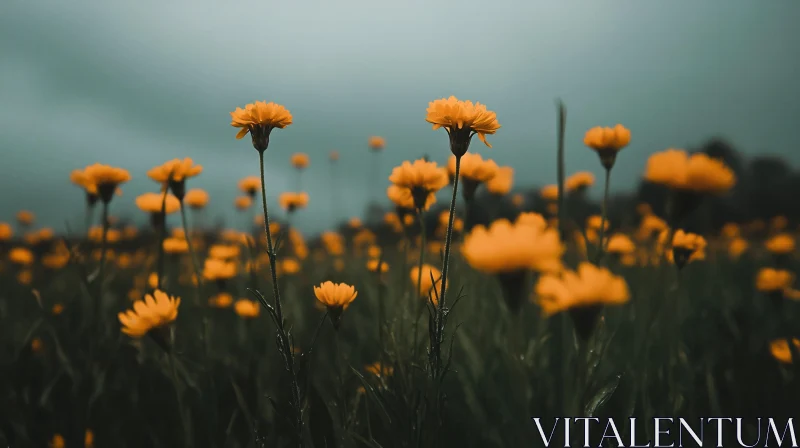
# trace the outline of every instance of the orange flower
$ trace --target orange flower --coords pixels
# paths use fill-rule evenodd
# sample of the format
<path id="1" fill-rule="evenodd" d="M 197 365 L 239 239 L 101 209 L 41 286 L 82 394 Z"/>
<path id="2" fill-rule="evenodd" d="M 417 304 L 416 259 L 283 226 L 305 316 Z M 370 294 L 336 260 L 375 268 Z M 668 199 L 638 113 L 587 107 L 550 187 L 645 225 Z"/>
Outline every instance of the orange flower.
<path id="1" fill-rule="evenodd" d="M 98 194 L 104 203 L 108 203 L 113 197 L 119 185 L 129 181 L 131 177 L 128 171 L 124 169 L 96 163 L 85 168 L 84 173 L 88 182 L 89 182 L 97 187 Z"/>
<path id="2" fill-rule="evenodd" d="M 30 250 L 21 247 L 17 247 L 10 250 L 8 254 L 9 259 L 12 263 L 24 266 L 28 266 L 34 263 L 34 255 Z"/>
<path id="3" fill-rule="evenodd" d="M 237 272 L 236 264 L 232 262 L 211 258 L 205 259 L 203 274 L 204 278 L 211 281 L 217 281 L 230 279 L 236 276 Z"/>
<path id="4" fill-rule="evenodd" d="M 245 210 L 251 207 L 252 203 L 253 202 L 251 197 L 247 196 L 238 196 L 237 198 L 236 196 L 234 203 L 235 207 L 239 210 Z"/>
<path id="5" fill-rule="evenodd" d="M 296 168 L 300 170 L 307 168 L 310 162 L 309 156 L 304 153 L 296 153 L 291 156 L 290 161 L 292 165 Z"/>
<path id="6" fill-rule="evenodd" d="M 358 293 L 353 286 L 343 283 L 334 283 L 330 281 L 322 282 L 319 287 L 315 286 L 314 291 L 317 300 L 324 305 L 330 310 L 335 309 L 346 310 L 356 297 Z"/>
<path id="7" fill-rule="evenodd" d="M 164 239 L 163 244 L 163 248 L 166 253 L 171 254 L 182 254 L 188 252 L 188 241 L 183 238 L 175 238 L 172 237 Z"/>
<path id="8" fill-rule="evenodd" d="M 441 271 L 437 268 L 428 264 L 423 264 L 420 277 L 420 267 L 418 266 L 413 267 L 410 271 L 410 277 L 415 289 L 421 297 L 430 297 L 435 306 L 438 301 L 439 286 L 441 279 Z M 434 282 L 436 285 L 437 289 L 434 294 L 433 292 Z"/>
<path id="9" fill-rule="evenodd" d="M 794 275 L 789 271 L 770 268 L 763 268 L 758 271 L 756 278 L 756 289 L 762 292 L 768 293 L 783 292 L 790 288 L 794 281 Z"/>
<path id="10" fill-rule="evenodd" d="M 146 295 L 144 300 L 136 301 L 133 306 L 133 310 L 118 314 L 118 318 L 122 326 L 122 332 L 136 338 L 141 337 L 153 329 L 164 326 L 172 322 L 176 319 L 181 299 L 177 297 L 171 297 L 161 290 L 157 290 L 151 295 Z"/>
<path id="11" fill-rule="evenodd" d="M 559 312 L 575 308 L 603 304 L 621 304 L 627 302 L 630 296 L 627 284 L 623 278 L 615 275 L 606 269 L 583 261 L 578 267 L 577 271 L 566 270 L 559 275 L 553 274 L 544 275 L 539 280 L 536 286 L 537 301 L 546 316 L 550 316 Z"/>
<path id="12" fill-rule="evenodd" d="M 87 237 L 91 241 L 98 243 L 102 242 L 103 234 L 103 230 L 102 226 L 94 226 L 89 229 Z M 121 240 L 123 235 L 121 231 L 117 229 L 107 229 L 106 234 L 106 242 L 111 243 L 115 243 Z"/>
<path id="13" fill-rule="evenodd" d="M 292 212 L 299 208 L 304 208 L 307 206 L 309 199 L 309 195 L 305 192 L 296 193 L 292 192 L 283 192 L 279 197 L 279 202 L 281 207 L 290 212 Z"/>
<path id="14" fill-rule="evenodd" d="M 370 259 L 366 266 L 368 271 L 376 273 L 378 272 L 378 268 L 379 260 L 375 259 Z M 383 260 L 380 264 L 380 272 L 383 273 L 388 272 L 390 266 Z"/>
<path id="15" fill-rule="evenodd" d="M 31 211 L 23 210 L 18 212 L 16 216 L 18 223 L 24 226 L 29 226 L 33 224 L 35 220 L 35 216 Z"/>
<path id="16" fill-rule="evenodd" d="M 486 135 L 495 134 L 500 127 L 495 112 L 487 110 L 486 106 L 478 102 L 462 101 L 453 96 L 442 98 L 429 103 L 427 110 L 426 121 L 432 124 L 433 131 L 444 127 L 450 138 L 451 150 L 456 157 L 461 157 L 467 152 L 472 135 L 477 134 L 480 140 L 488 147 L 492 147 L 486 140 Z"/>
<path id="17" fill-rule="evenodd" d="M 393 184 L 387 188 L 387 197 L 398 207 L 411 210 L 414 210 L 416 206 L 415 201 L 410 189 L 397 186 Z M 423 207 L 423 211 L 429 209 L 436 201 L 435 195 L 430 194 L 426 197 L 426 201 Z"/>
<path id="18" fill-rule="evenodd" d="M 556 201 L 558 198 L 558 185 L 551 184 L 545 186 L 541 188 L 540 192 L 540 196 L 544 199 L 550 201 Z"/>
<path id="19" fill-rule="evenodd" d="M 655 215 L 647 215 L 642 218 L 639 227 L 636 233 L 636 238 L 641 241 L 643 241 L 651 238 L 655 235 L 661 235 L 668 227 L 665 221 Z"/>
<path id="20" fill-rule="evenodd" d="M 413 199 L 414 208 L 421 209 L 427 208 L 426 206 L 431 199 L 430 197 L 449 183 L 447 173 L 434 162 L 430 162 L 421 158 L 412 163 L 405 161 L 399 166 L 394 168 L 388 180 L 398 187 L 408 190 Z M 406 194 L 398 192 L 398 194 Z"/>
<path id="21" fill-rule="evenodd" d="M 339 152 L 334 150 L 329 153 L 329 160 L 333 162 L 338 161 L 340 157 L 340 156 Z"/>
<path id="22" fill-rule="evenodd" d="M 585 171 L 581 172 L 578 172 L 566 178 L 565 183 L 565 190 L 568 192 L 576 191 L 577 190 L 587 188 L 593 185 L 595 181 L 595 177 L 592 173 Z"/>
<path id="23" fill-rule="evenodd" d="M 253 318 L 257 317 L 260 313 L 260 305 L 258 302 L 246 299 L 241 299 L 236 302 L 234 306 L 234 310 L 236 314 L 243 318 Z"/>
<path id="24" fill-rule="evenodd" d="M 55 434 L 52 438 L 50 444 L 49 443 L 50 448 L 65 448 L 66 444 L 65 439 L 59 434 Z"/>
<path id="25" fill-rule="evenodd" d="M 0 222 L 0 242 L 10 240 L 13 236 L 13 229 L 11 225 L 5 222 Z"/>
<path id="26" fill-rule="evenodd" d="M 728 253 L 730 258 L 735 259 L 739 258 L 749 247 L 749 243 L 745 239 L 738 237 L 731 240 L 728 244 Z"/>
<path id="27" fill-rule="evenodd" d="M 230 260 L 237 259 L 240 255 L 240 248 L 237 246 L 230 245 L 214 244 L 209 249 L 209 258 L 221 260 Z"/>
<path id="28" fill-rule="evenodd" d="M 522 193 L 517 193 L 512 196 L 512 204 L 516 207 L 520 208 L 521 207 L 525 204 L 525 197 Z"/>
<path id="29" fill-rule="evenodd" d="M 776 339 L 770 343 L 770 351 L 774 358 L 780 362 L 786 364 L 792 364 L 793 362 L 792 351 L 789 346 L 787 339 Z M 793 338 L 792 341 L 796 351 L 800 352 L 800 340 Z"/>
<path id="30" fill-rule="evenodd" d="M 195 165 L 192 159 L 187 157 L 182 160 L 178 159 L 169 160 L 161 165 L 153 168 L 147 172 L 148 177 L 157 182 L 163 184 L 169 181 L 176 182 L 183 182 L 185 179 L 199 175 L 202 171 L 203 167 L 199 165 Z"/>
<path id="31" fill-rule="evenodd" d="M 385 377 L 393 375 L 393 367 L 389 366 L 384 366 L 379 362 L 375 362 L 375 363 L 365 366 L 365 371 L 374 375 L 378 377 Z"/>
<path id="32" fill-rule="evenodd" d="M 460 171 L 460 178 L 467 179 L 477 182 L 484 183 L 489 181 L 497 175 L 499 168 L 493 160 L 489 159 L 484 160 L 480 154 L 474 153 L 463 155 L 461 162 Z M 456 160 L 455 156 L 451 156 L 448 162 L 451 170 L 454 174 Z"/>
<path id="33" fill-rule="evenodd" d="M 261 182 L 260 177 L 256 176 L 248 176 L 241 179 L 238 184 L 238 188 L 244 193 L 251 197 L 252 197 L 260 190 L 261 186 Z"/>
<path id="34" fill-rule="evenodd" d="M 231 112 L 232 121 L 230 126 L 241 128 L 235 138 L 240 139 L 250 132 L 253 145 L 257 151 L 262 152 L 268 148 L 270 132 L 275 128 L 282 129 L 292 124 L 292 115 L 284 106 L 271 102 L 256 101 L 255 103 L 247 104 L 244 109 L 237 107 L 235 111 Z"/>
<path id="35" fill-rule="evenodd" d="M 592 215 L 587 218 L 586 223 L 586 228 L 593 230 L 600 230 L 601 226 L 603 226 L 603 221 L 602 216 L 598 215 Z M 604 224 L 605 230 L 608 230 L 610 224 L 607 219 Z"/>
<path id="36" fill-rule="evenodd" d="M 772 237 L 765 242 L 765 246 L 769 252 L 778 255 L 785 255 L 794 252 L 796 244 L 793 236 L 787 233 L 782 233 Z"/>
<path id="37" fill-rule="evenodd" d="M 359 228 L 363 225 L 361 220 L 357 217 L 351 217 L 348 222 L 348 226 L 355 229 Z"/>
<path id="38" fill-rule="evenodd" d="M 374 151 L 379 151 L 385 148 L 385 146 L 386 142 L 384 138 L 377 136 L 371 136 L 368 141 L 369 148 Z"/>
<path id="39" fill-rule="evenodd" d="M 697 260 L 703 260 L 705 257 L 705 250 L 707 243 L 705 239 L 699 235 L 678 229 L 674 233 L 672 241 L 672 251 L 667 253 L 667 257 L 670 261 L 674 261 L 679 268 L 689 262 Z M 663 232 L 658 242 L 663 246 L 668 232 Z"/>
<path id="40" fill-rule="evenodd" d="M 185 200 L 186 204 L 193 209 L 198 210 L 204 208 L 208 204 L 209 200 L 209 196 L 207 192 L 201 189 L 192 189 L 186 192 Z"/>
<path id="41" fill-rule="evenodd" d="M 623 234 L 613 234 L 609 239 L 607 245 L 607 252 L 612 254 L 623 255 L 632 254 L 635 250 L 635 246 L 632 240 L 627 236 Z"/>
<path id="42" fill-rule="evenodd" d="M 330 255 L 337 256 L 341 256 L 344 252 L 344 238 L 340 234 L 329 231 L 325 231 L 321 236 L 321 240 L 324 246 Z"/>
<path id="43" fill-rule="evenodd" d="M 617 153 L 629 144 L 631 136 L 630 131 L 622 125 L 618 124 L 612 128 L 606 127 L 595 127 L 587 131 L 584 138 L 584 144 L 596 151 L 600 158 L 602 164 L 608 171 L 612 168 L 615 162 Z"/>
<path id="44" fill-rule="evenodd" d="M 153 214 L 160 214 L 162 210 L 162 204 L 164 201 L 164 193 L 155 193 L 149 192 L 141 195 L 136 198 L 135 203 L 140 210 Z M 180 201 L 172 194 L 166 194 L 165 213 L 168 214 L 174 213 L 180 209 Z"/>
<path id="45" fill-rule="evenodd" d="M 736 182 L 735 174 L 721 161 L 714 159 L 703 153 L 697 153 L 690 156 L 683 150 L 669 149 L 662 152 L 656 153 L 649 157 L 644 177 L 646 181 L 657 184 L 661 184 L 673 189 L 690 191 L 698 193 L 719 193 L 729 190 Z"/>
<path id="46" fill-rule="evenodd" d="M 495 195 L 503 195 L 507 194 L 512 190 L 514 170 L 510 165 L 505 167 L 499 167 L 496 173 L 496 175 L 486 182 L 487 191 Z"/>
<path id="47" fill-rule="evenodd" d="M 93 180 L 89 178 L 83 170 L 78 169 L 71 171 L 70 177 L 70 181 L 74 184 L 80 187 L 85 191 L 87 195 L 96 199 L 98 193 L 97 187 L 93 182 Z"/>
<path id="48" fill-rule="evenodd" d="M 554 229 L 544 229 L 525 223 L 517 223 L 513 224 L 503 218 L 492 223 L 488 229 L 478 224 L 465 238 L 461 250 L 464 257 L 470 266 L 479 271 L 493 274 L 511 272 L 523 270 L 535 270 L 545 272 L 558 271 L 562 269 L 561 256 L 564 250 L 559 239 L 558 232 Z"/>
<path id="49" fill-rule="evenodd" d="M 232 295 L 226 292 L 220 292 L 214 296 L 209 299 L 209 306 L 217 308 L 225 308 L 229 307 L 233 303 L 233 299 Z"/>
<path id="50" fill-rule="evenodd" d="M 301 269 L 301 265 L 297 259 L 293 258 L 286 258 L 281 261 L 279 268 L 279 272 L 283 275 L 290 275 L 297 274 Z"/>

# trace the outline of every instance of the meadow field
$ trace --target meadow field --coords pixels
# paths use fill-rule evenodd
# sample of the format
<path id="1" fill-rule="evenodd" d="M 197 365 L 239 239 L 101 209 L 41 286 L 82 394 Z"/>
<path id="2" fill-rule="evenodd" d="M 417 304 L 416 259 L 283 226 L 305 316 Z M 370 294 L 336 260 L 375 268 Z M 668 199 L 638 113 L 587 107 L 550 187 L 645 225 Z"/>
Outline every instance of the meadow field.
<path id="1" fill-rule="evenodd" d="M 272 189 L 264 165 L 302 173 L 309 156 L 281 148 L 281 133 L 292 132 L 293 115 L 283 105 L 258 101 L 231 111 L 231 141 L 261 165 L 261 175 L 230 181 L 242 194 L 230 208 L 231 220 L 253 217 L 250 230 L 211 227 L 203 212 L 211 199 L 203 189 L 203 177 L 213 176 L 214 166 L 198 166 L 190 158 L 154 162 L 147 174 L 100 163 L 64 173 L 64 184 L 86 199 L 85 220 L 55 229 L 37 226 L 35 210 L 2 210 L 0 228 L 0 447 L 496 447 L 543 446 L 533 417 L 549 423 L 563 417 L 638 418 L 642 440 L 655 436 L 647 422 L 656 417 L 681 417 L 691 421 L 721 416 L 742 418 L 745 441 L 764 440 L 757 418 L 798 418 L 800 344 L 797 237 L 800 228 L 796 172 L 772 159 L 748 165 L 715 142 L 693 151 L 664 148 L 651 154 L 638 191 L 610 197 L 607 187 L 637 130 L 611 122 L 585 131 L 584 147 L 564 147 L 567 111 L 558 107 L 556 185 L 539 185 L 490 160 L 504 148 L 489 149 L 493 135 L 504 131 L 495 113 L 483 104 L 449 97 L 420 108 L 420 126 L 441 134 L 441 151 L 376 173 L 373 188 L 387 194 L 381 213 L 349 219 L 321 234 L 304 234 L 294 227 L 306 207 L 324 207 L 328 198 L 313 198 L 302 191 L 282 192 L 277 203 L 267 203 L 265 192 Z M 152 178 L 152 192 L 136 196 L 136 205 L 148 218 L 148 226 L 135 226 L 115 216 L 118 193 L 132 176 Z M 392 143 L 367 134 L 357 155 L 332 152 L 324 162 L 335 166 L 347 157 L 379 157 Z M 566 150 L 596 160 L 606 177 L 571 171 L 563 162 Z M 711 447 L 718 435 L 709 429 L 703 436 Z M 592 446 L 617 446 L 593 436 Z M 563 432 L 557 431 L 552 446 L 563 446 Z M 571 434 L 574 447 L 582 436 L 579 428 Z M 601 192 L 599 202 L 589 198 L 592 190 Z"/>

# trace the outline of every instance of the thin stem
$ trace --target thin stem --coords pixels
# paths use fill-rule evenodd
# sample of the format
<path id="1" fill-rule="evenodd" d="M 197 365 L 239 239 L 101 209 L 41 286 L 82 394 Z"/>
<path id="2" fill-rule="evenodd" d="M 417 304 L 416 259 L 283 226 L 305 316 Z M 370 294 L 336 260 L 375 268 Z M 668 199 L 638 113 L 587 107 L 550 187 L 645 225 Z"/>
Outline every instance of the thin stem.
<path id="1" fill-rule="evenodd" d="M 190 254 L 194 272 L 197 282 L 196 289 L 195 287 L 197 303 L 200 304 L 200 283 L 202 280 L 200 267 L 193 246 L 185 210 L 185 206 L 182 200 L 180 203 L 180 209 L 182 224 L 187 242 L 188 249 Z"/>
<path id="2" fill-rule="evenodd" d="M 565 150 L 564 141 L 566 121 L 566 108 L 560 100 L 557 104 L 558 110 L 558 137 L 557 160 L 557 168 L 558 196 L 557 200 L 558 206 L 558 226 L 562 242 L 566 243 L 566 219 L 565 200 L 564 196 L 565 192 Z"/>
<path id="3" fill-rule="evenodd" d="M 166 204 L 167 196 L 169 191 L 168 188 L 164 188 L 164 193 L 162 198 L 162 202 L 159 220 L 159 224 L 158 251 L 157 283 L 157 289 L 161 289 L 164 266 L 164 258 L 165 260 L 163 244 L 166 235 Z"/>
<path id="4" fill-rule="evenodd" d="M 445 242 L 445 247 L 442 272 L 441 289 L 438 305 L 436 312 L 436 323 L 435 340 L 433 343 L 432 352 L 434 364 L 433 369 L 434 377 L 438 376 L 441 365 L 441 345 L 444 329 L 444 321 L 446 306 L 446 295 L 447 277 L 449 265 L 449 259 L 451 247 L 453 225 L 455 216 L 460 169 L 461 157 L 456 157 L 455 176 L 453 186 L 453 192 L 450 205 L 448 225 Z"/>
<path id="5" fill-rule="evenodd" d="M 604 193 L 602 205 L 602 214 L 600 231 L 595 263 L 599 264 L 605 253 L 605 246 L 604 241 L 608 210 L 609 190 L 611 168 L 605 170 L 605 180 Z"/>
<path id="6" fill-rule="evenodd" d="M 272 280 L 273 294 L 275 306 L 276 322 L 279 334 L 279 342 L 283 351 L 287 369 L 289 370 L 291 381 L 292 404 L 295 412 L 295 424 L 297 443 L 299 447 L 303 447 L 302 428 L 302 412 L 299 387 L 296 369 L 294 365 L 294 356 L 287 331 L 285 329 L 276 269 L 276 255 L 273 244 L 270 228 L 270 224 L 266 198 L 265 181 L 264 158 L 264 151 L 258 151 L 259 155 L 262 206 L 264 214 L 264 222 L 271 276 Z"/>
<path id="7" fill-rule="evenodd" d="M 191 446 L 190 440 L 191 438 L 186 420 L 183 401 L 180 391 L 176 367 L 176 363 L 177 363 L 174 352 L 174 348 L 170 348 L 170 352 L 169 355 L 172 379 L 175 392 L 179 415 L 184 435 L 184 446 L 188 447 Z"/>
<path id="8" fill-rule="evenodd" d="M 420 209 L 418 211 L 418 219 L 420 224 L 421 238 L 421 244 L 419 254 L 419 258 L 417 282 L 417 296 L 414 300 L 420 300 L 422 296 L 422 274 L 425 256 L 426 240 L 426 233 L 424 211 Z M 422 304 L 418 305 L 417 311 L 414 322 L 414 333 L 412 351 L 412 357 L 416 357 L 417 343 L 419 323 L 420 316 L 424 307 L 425 301 L 422 301 Z"/>
<path id="9" fill-rule="evenodd" d="M 102 306 L 104 290 L 105 270 L 107 245 L 107 235 L 109 226 L 108 217 L 108 204 L 104 202 L 102 212 L 102 225 L 101 248 L 100 262 L 98 278 L 98 296 L 96 300 L 96 314 L 95 318 L 97 318 L 98 328 L 100 328 Z"/>

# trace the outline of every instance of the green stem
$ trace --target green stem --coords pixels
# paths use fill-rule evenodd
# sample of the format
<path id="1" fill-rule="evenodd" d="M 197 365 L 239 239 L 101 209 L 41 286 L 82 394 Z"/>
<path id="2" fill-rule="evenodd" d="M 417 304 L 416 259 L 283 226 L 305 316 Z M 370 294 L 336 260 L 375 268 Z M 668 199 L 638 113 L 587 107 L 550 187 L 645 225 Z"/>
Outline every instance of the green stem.
<path id="1" fill-rule="evenodd" d="M 563 103 L 559 101 L 557 104 L 558 110 L 558 137 L 557 160 L 557 168 L 558 196 L 557 200 L 558 206 L 558 225 L 562 243 L 566 243 L 567 239 L 566 222 L 566 218 L 567 214 L 565 208 L 565 201 L 564 197 L 565 191 L 565 149 L 564 142 L 566 119 L 566 109 Z"/>
<path id="2" fill-rule="evenodd" d="M 189 447 L 191 446 L 190 439 L 191 441 L 191 436 L 189 432 L 189 428 L 186 421 L 186 417 L 184 405 L 179 385 L 176 366 L 177 363 L 174 352 L 174 348 L 170 348 L 169 358 L 170 358 L 171 375 L 175 392 L 177 405 L 184 436 L 184 446 Z"/>
<path id="3" fill-rule="evenodd" d="M 157 289 L 161 290 L 164 267 L 164 251 L 163 244 L 166 234 L 166 204 L 167 196 L 169 192 L 168 188 L 164 188 L 164 193 L 162 198 L 162 202 L 159 220 L 160 227 L 158 241 L 158 256 L 157 279 Z"/>
<path id="4" fill-rule="evenodd" d="M 424 262 L 426 246 L 426 232 L 424 211 L 420 209 L 418 211 L 418 219 L 420 224 L 421 240 L 421 244 L 419 254 L 419 258 L 417 282 L 417 296 L 414 300 L 419 300 L 423 297 L 422 292 L 422 273 Z M 417 307 L 417 311 L 414 322 L 414 333 L 412 351 L 412 357 L 416 358 L 419 322 L 420 316 L 425 305 L 425 301 L 421 301 L 423 302 Z"/>
<path id="5" fill-rule="evenodd" d="M 187 242 L 187 244 L 191 259 L 195 276 L 197 280 L 197 284 L 195 287 L 197 305 L 200 304 L 200 287 L 202 279 L 201 274 L 200 266 L 193 248 L 192 240 L 185 211 L 184 203 L 181 200 L 180 205 L 180 209 L 182 224 Z"/>
<path id="6" fill-rule="evenodd" d="M 595 264 L 599 264 L 605 254 L 605 246 L 604 242 L 606 230 L 606 226 L 608 210 L 609 190 L 611 168 L 605 169 L 605 180 L 604 193 L 602 205 L 602 213 L 601 224 L 596 256 Z"/>
<path id="7" fill-rule="evenodd" d="M 296 369 L 294 365 L 294 358 L 288 334 L 285 328 L 282 308 L 276 270 L 276 255 L 273 244 L 270 228 L 270 224 L 266 198 L 265 179 L 264 160 L 264 151 L 258 151 L 259 155 L 262 206 L 264 214 L 264 222 L 267 244 L 267 248 L 271 274 L 275 309 L 277 320 L 276 324 L 279 334 L 279 343 L 281 344 L 287 369 L 290 374 L 292 403 L 295 413 L 295 427 L 298 447 L 303 447 L 302 428 L 303 424 L 302 419 L 302 412 L 299 387 Z"/>
<path id="8" fill-rule="evenodd" d="M 452 236 L 453 225 L 455 216 L 460 169 L 461 157 L 456 157 L 455 176 L 453 186 L 453 192 L 450 206 L 448 224 L 445 242 L 445 247 L 442 272 L 441 287 L 440 295 L 435 320 L 436 326 L 435 333 L 435 340 L 432 344 L 432 352 L 434 364 L 433 369 L 434 378 L 440 374 L 441 362 L 441 345 L 445 326 L 444 321 L 446 309 L 446 291 Z"/>
<path id="9" fill-rule="evenodd" d="M 102 225 L 101 248 L 100 263 L 98 277 L 98 295 L 96 301 L 96 313 L 95 317 L 97 320 L 98 328 L 100 328 L 101 322 L 102 305 L 104 292 L 105 269 L 107 246 L 107 235 L 109 226 L 108 219 L 108 204 L 104 202 L 102 212 Z"/>

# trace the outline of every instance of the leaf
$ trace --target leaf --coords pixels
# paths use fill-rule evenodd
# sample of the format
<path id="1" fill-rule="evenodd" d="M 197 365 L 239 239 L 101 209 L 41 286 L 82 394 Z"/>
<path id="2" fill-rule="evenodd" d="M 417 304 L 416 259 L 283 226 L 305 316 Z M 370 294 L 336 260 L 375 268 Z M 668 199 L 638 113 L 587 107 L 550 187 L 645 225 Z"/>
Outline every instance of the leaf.
<path id="1" fill-rule="evenodd" d="M 602 387 L 594 395 L 587 403 L 584 409 L 584 417 L 594 417 L 601 406 L 613 395 L 620 383 L 622 374 L 617 374 L 612 378 Z"/>
<path id="2" fill-rule="evenodd" d="M 309 421 L 309 427 L 313 444 L 316 448 L 332 448 L 337 446 L 333 420 L 331 416 L 328 408 L 314 384 L 309 385 L 308 396 L 310 412 Z"/>

